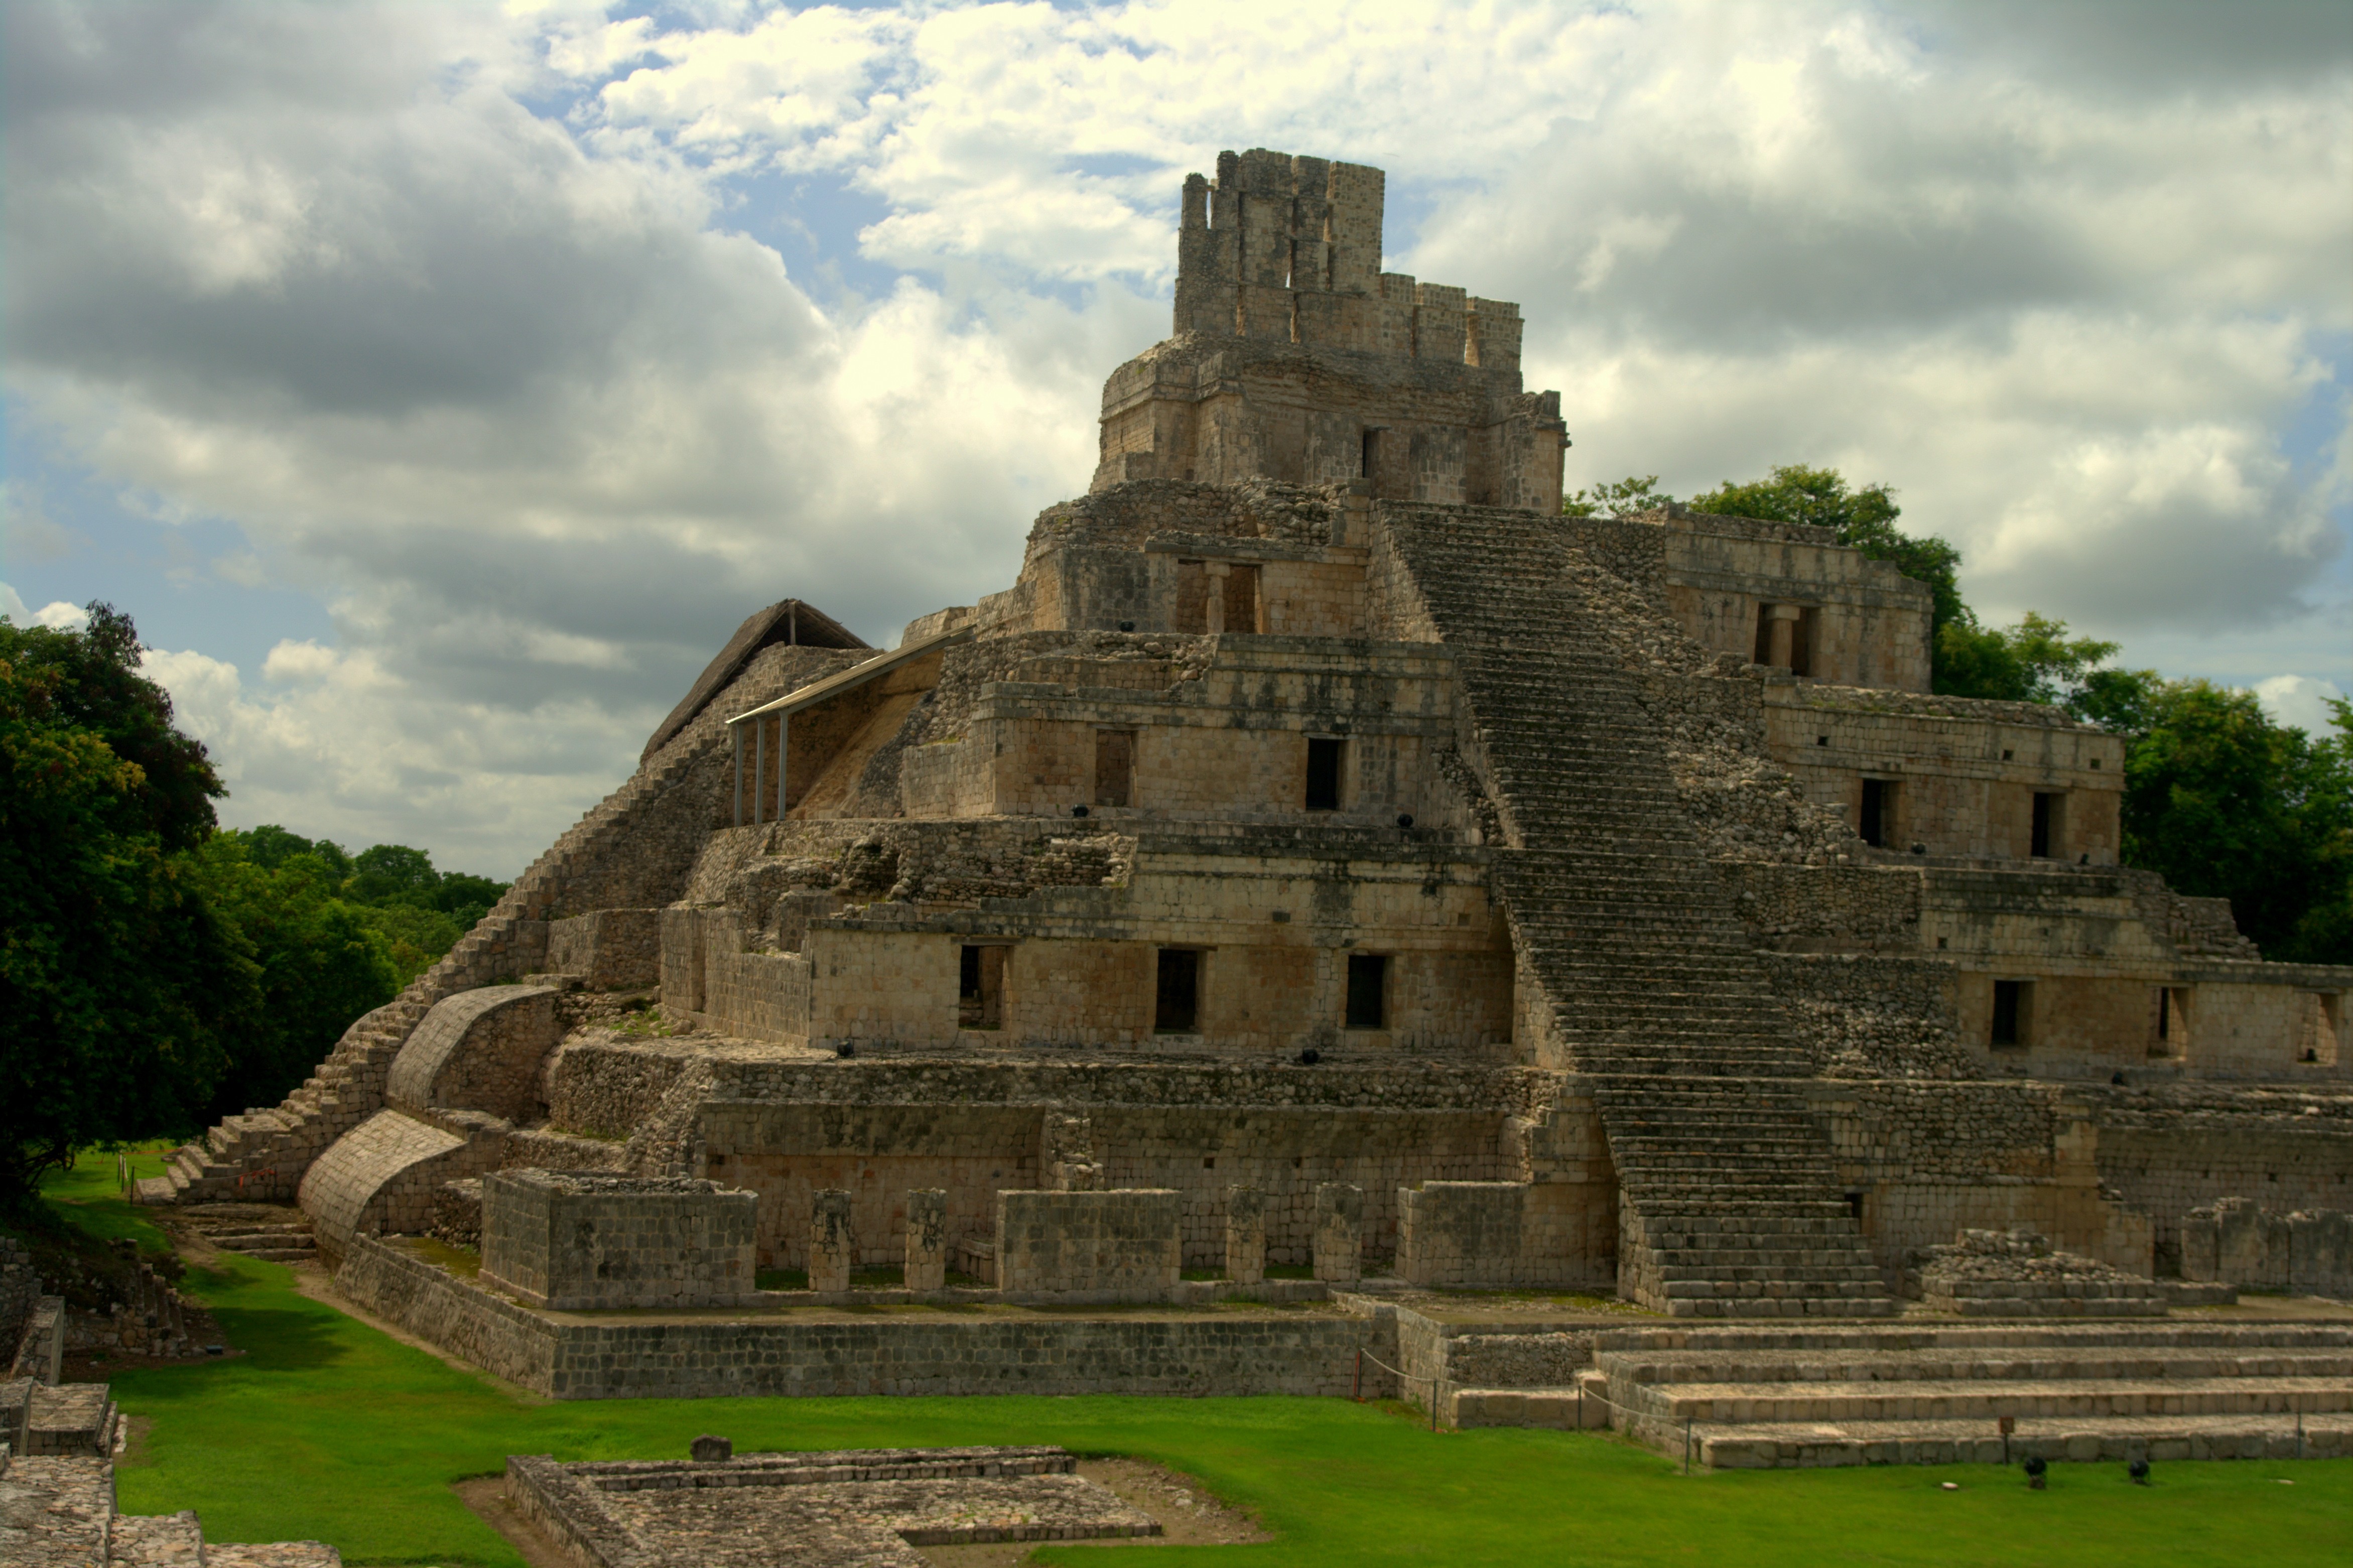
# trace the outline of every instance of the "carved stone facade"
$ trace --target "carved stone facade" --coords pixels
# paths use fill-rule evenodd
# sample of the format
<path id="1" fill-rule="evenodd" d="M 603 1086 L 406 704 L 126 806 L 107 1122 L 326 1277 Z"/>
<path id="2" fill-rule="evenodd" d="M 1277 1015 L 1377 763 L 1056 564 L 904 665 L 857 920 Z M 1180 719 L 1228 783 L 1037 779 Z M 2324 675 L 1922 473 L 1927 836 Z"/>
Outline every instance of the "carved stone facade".
<path id="1" fill-rule="evenodd" d="M 1095 489 L 1039 516 L 1013 586 L 914 621 L 892 652 L 762 639 L 790 615 L 756 616 L 657 736 L 638 775 L 538 863 L 458 952 L 350 1037 L 285 1107 L 226 1122 L 152 1196 L 296 1180 L 331 1251 L 427 1223 L 448 1182 L 522 1165 L 708 1181 L 751 1198 L 756 1266 L 847 1279 L 904 1267 L 909 1289 L 978 1289 L 1004 1269 L 1022 1292 L 1208 1289 L 1173 1268 L 1269 1289 L 1394 1274 L 1420 1286 L 1605 1289 L 1677 1318 L 1866 1318 L 1893 1312 L 1915 1255 L 1967 1229 L 2031 1228 L 2058 1249 L 2139 1275 L 2179 1271 L 2188 1211 L 2237 1194 L 2308 1211 L 2353 1209 L 2353 968 L 2263 963 L 2220 908 L 2118 864 L 2123 742 L 2052 710 L 1927 694 L 1928 591 L 1816 530 L 1673 510 L 1617 520 L 1559 517 L 1560 431 L 1550 403 L 1520 391 L 1516 309 L 1379 273 L 1377 171 L 1250 152 L 1187 187 L 1176 335 L 1113 375 Z M 528 1035 L 546 1000 L 450 1002 L 492 982 L 555 970 L 555 985 L 659 984 L 659 1008 L 554 1038 Z"/>

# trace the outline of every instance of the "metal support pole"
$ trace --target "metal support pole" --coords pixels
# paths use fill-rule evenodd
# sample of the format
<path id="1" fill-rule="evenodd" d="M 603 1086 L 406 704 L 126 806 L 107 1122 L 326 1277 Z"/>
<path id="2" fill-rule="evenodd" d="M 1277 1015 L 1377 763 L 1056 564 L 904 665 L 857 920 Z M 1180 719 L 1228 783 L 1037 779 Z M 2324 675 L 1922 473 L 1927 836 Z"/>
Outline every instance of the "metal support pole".
<path id="1" fill-rule="evenodd" d="M 738 827 L 743 826 L 744 810 L 744 757 L 743 736 L 740 724 L 731 724 L 729 728 L 733 742 L 733 825 Z"/>
<path id="2" fill-rule="evenodd" d="M 1687 1414 L 1684 1436 L 1683 1473 L 1687 1476 L 1690 1472 L 1692 1450 L 1692 1426 L 1693 1417 Z"/>
<path id="3" fill-rule="evenodd" d="M 1356 1403 L 1363 1403 L 1363 1397 L 1361 1392 L 1364 1352 L 1360 1347 L 1356 1355 L 1354 1380 L 1352 1387 L 1352 1396 Z"/>
<path id="4" fill-rule="evenodd" d="M 752 822 L 756 826 L 762 820 L 765 793 L 765 723 L 764 717 L 755 717 L 752 721 L 754 725 L 754 757 Z"/>

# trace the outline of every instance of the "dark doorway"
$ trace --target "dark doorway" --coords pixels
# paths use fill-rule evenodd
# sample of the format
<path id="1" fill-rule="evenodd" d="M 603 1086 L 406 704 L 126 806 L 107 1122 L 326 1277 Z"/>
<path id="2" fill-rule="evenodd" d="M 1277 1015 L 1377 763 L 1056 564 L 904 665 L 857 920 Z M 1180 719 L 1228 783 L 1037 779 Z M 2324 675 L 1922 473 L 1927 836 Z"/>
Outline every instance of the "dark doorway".
<path id="1" fill-rule="evenodd" d="M 2023 1044 L 2021 1020 L 2026 983 L 1998 979 L 1994 984 L 1993 1005 L 1989 1044 L 1995 1047 L 2016 1047 Z"/>
<path id="2" fill-rule="evenodd" d="M 1197 1031 L 1198 988 L 1201 953 L 1196 949 L 1160 949 L 1158 957 L 1155 1029 L 1158 1032 L 1189 1034 Z"/>
<path id="3" fill-rule="evenodd" d="M 1237 564 L 1230 567 L 1224 580 L 1223 628 L 1226 632 L 1248 634 L 1260 632 L 1260 566 Z"/>
<path id="4" fill-rule="evenodd" d="M 1359 478 L 1377 480 L 1378 429 L 1366 427 L 1362 436 Z"/>
<path id="5" fill-rule="evenodd" d="M 1335 811 L 1339 809 L 1343 749 L 1345 742 L 1338 739 L 1309 738 L 1306 771 L 1305 809 L 1312 811 Z"/>
<path id="6" fill-rule="evenodd" d="M 2033 858 L 2051 858 L 2053 852 L 2054 830 L 2060 816 L 2061 795 L 2037 792 L 2032 798 L 2030 855 Z"/>
<path id="7" fill-rule="evenodd" d="M 1862 781 L 1858 832 L 1866 844 L 1875 847 L 1883 847 L 1892 826 L 1891 797 L 1894 789 L 1888 781 L 1866 778 Z"/>
<path id="8" fill-rule="evenodd" d="M 1132 731 L 1100 731 L 1096 735 L 1094 805 L 1125 807 L 1131 804 L 1132 777 L 1135 736 Z"/>
<path id="9" fill-rule="evenodd" d="M 1348 956 L 1345 1028 L 1379 1030 L 1386 1027 L 1385 997 L 1388 959 L 1386 955 L 1353 954 Z"/>
<path id="10" fill-rule="evenodd" d="M 960 1028 L 1000 1029 L 1003 1020 L 1003 977 L 1007 949 L 1001 946 L 965 945 L 961 950 L 958 1019 Z"/>

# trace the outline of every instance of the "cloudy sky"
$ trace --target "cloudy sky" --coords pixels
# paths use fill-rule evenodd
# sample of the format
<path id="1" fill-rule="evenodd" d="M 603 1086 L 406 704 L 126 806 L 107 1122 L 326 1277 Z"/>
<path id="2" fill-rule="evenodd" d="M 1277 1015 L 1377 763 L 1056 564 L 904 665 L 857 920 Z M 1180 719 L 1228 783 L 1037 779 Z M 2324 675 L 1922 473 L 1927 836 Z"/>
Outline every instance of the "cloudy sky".
<path id="1" fill-rule="evenodd" d="M 649 730 L 744 613 L 792 594 L 886 644 L 909 617 L 1009 584 L 1035 510 L 1085 488 L 1102 377 L 1166 331 L 1178 182 L 1225 149 L 1266 145 L 1387 168 L 1388 267 L 1525 303 L 1530 384 L 1563 391 L 1572 485 L 1651 472 L 1680 494 L 1800 459 L 1896 486 L 1910 525 L 1962 545 L 1967 595 L 1995 621 L 2033 607 L 2124 643 L 2128 661 L 2255 687 L 2293 722 L 2353 685 L 2353 6 L 2184 3 L 1403 5 L 1166 4 L 859 6 L 336 4 L 5 0 L 5 508 L 0 611 L 59 623 L 93 597 L 133 614 L 188 727 L 210 742 L 232 787 L 224 821 L 430 847 L 443 865 L 508 876 L 628 773 Z"/>

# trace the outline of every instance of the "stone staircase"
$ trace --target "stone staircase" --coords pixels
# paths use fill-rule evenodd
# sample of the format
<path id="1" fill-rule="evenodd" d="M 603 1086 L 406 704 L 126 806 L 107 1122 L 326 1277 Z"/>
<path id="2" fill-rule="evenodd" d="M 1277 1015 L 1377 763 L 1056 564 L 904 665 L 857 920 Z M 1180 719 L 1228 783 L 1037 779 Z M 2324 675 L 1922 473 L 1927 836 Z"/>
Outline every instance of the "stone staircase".
<path id="1" fill-rule="evenodd" d="M 1828 1146 L 1795 1082 L 1812 1074 L 1725 890 L 1704 858 L 1668 771 L 1665 742 L 1601 621 L 1585 604 L 1568 545 L 1548 519 L 1499 509 L 1387 507 L 1381 515 L 1438 637 L 1456 651 L 1474 744 L 1509 847 L 1495 863 L 1494 884 L 1525 963 L 1542 988 L 1553 1063 L 1597 1077 L 1597 1100 L 1622 1186 L 1620 1294 L 1677 1317 L 1886 1316 L 1897 1310 L 1841 1192 Z"/>
<path id="2" fill-rule="evenodd" d="M 311 1222 L 297 1207 L 274 1205 L 212 1204 L 192 1205 L 185 1210 L 191 1227 L 216 1247 L 267 1261 L 290 1264 L 317 1258 L 317 1245 Z"/>
<path id="3" fill-rule="evenodd" d="M 2141 1321 L 2104 1323 L 1633 1330 L 1602 1334 L 1582 1381 L 1587 1425 L 1609 1424 L 1655 1448 L 1710 1468 L 1768 1468 L 1892 1463 L 2000 1463 L 2006 1455 L 2000 1418 L 2013 1419 L 2006 1457 L 2091 1461 L 2353 1457 L 2353 1322 L 2192 1323 Z M 1461 1390 L 1453 1397 L 1459 1424 L 1576 1424 L 1577 1390 Z"/>
<path id="4" fill-rule="evenodd" d="M 174 1151 L 164 1175 L 135 1183 L 135 1202 L 155 1205 L 219 1202 L 291 1202 L 311 1162 L 346 1133 L 383 1108 L 391 1064 L 417 1025 L 436 1003 L 456 993 L 519 975 L 541 960 L 527 929 L 558 909 L 581 872 L 629 835 L 639 814 L 660 800 L 726 742 L 724 717 L 715 703 L 553 845 L 451 952 L 417 978 L 395 1000 L 354 1021 L 312 1076 L 277 1106 L 226 1118 L 198 1141 Z M 754 703 L 782 692 L 755 688 L 743 699 Z"/>

